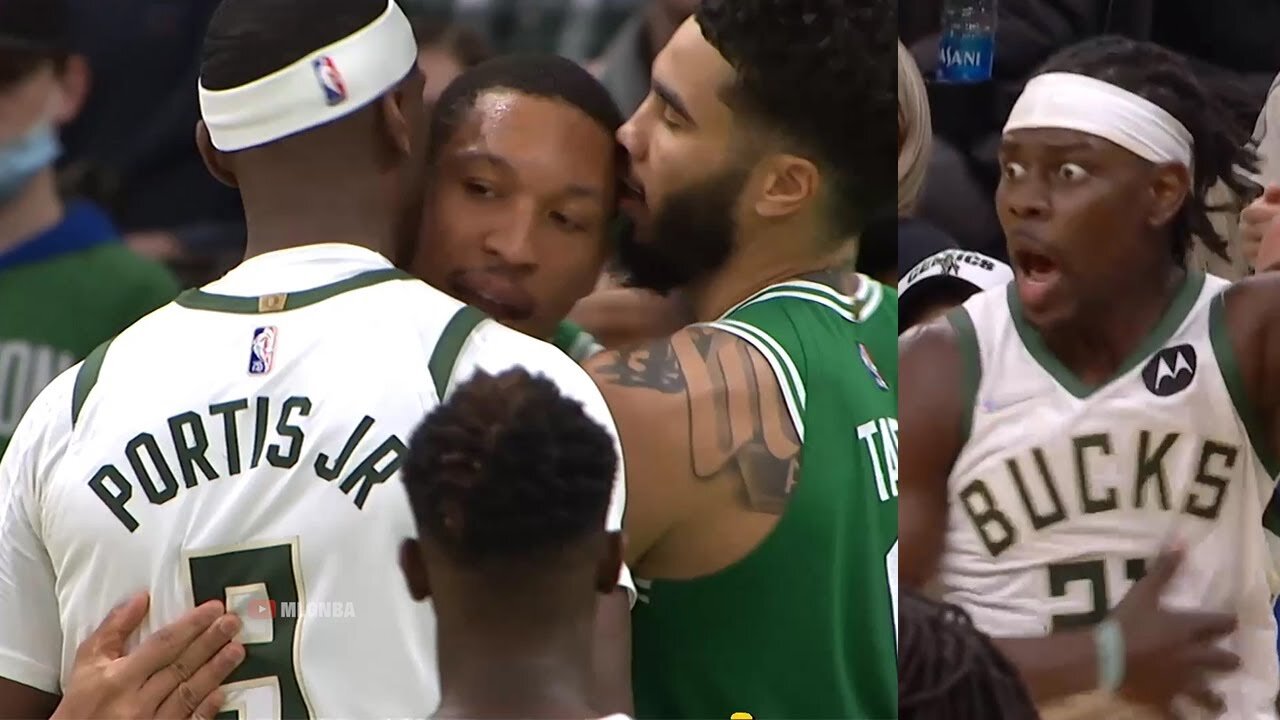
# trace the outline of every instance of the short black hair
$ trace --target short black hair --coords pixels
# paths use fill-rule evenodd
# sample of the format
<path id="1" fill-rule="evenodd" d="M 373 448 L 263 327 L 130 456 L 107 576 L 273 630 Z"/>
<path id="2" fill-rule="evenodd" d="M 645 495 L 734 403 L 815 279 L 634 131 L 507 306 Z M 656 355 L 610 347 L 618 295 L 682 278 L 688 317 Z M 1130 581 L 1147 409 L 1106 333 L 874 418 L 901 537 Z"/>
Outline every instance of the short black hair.
<path id="1" fill-rule="evenodd" d="M 433 164 L 441 148 L 451 140 L 461 122 L 474 107 L 478 98 L 492 90 L 505 89 L 535 97 L 561 101 L 580 110 L 595 121 L 612 139 L 624 121 L 621 112 L 606 88 L 587 70 L 569 59 L 553 54 L 508 54 L 489 60 L 465 71 L 443 91 L 432 114 L 426 161 Z"/>
<path id="2" fill-rule="evenodd" d="M 209 90 L 225 90 L 241 86 L 280 70 L 320 49 L 345 38 L 373 22 L 387 10 L 387 0 L 223 0 L 213 14 L 206 31 L 201 55 L 200 78 L 202 86 Z"/>
<path id="3" fill-rule="evenodd" d="M 839 241 L 858 234 L 870 216 L 878 209 L 896 204 L 897 55 L 896 0 L 703 0 L 695 13 L 704 36 L 736 70 L 736 80 L 725 96 L 733 108 L 781 133 L 820 166 L 832 188 L 829 199 L 831 229 Z"/>
<path id="4" fill-rule="evenodd" d="M 1224 81 L 1210 86 L 1200 81 L 1185 57 L 1158 45 L 1117 36 L 1100 36 L 1067 48 L 1050 58 L 1037 73 L 1068 72 L 1089 76 L 1128 90 L 1163 108 L 1184 125 L 1193 137 L 1194 175 L 1189 197 L 1174 219 L 1172 252 L 1177 263 L 1184 262 L 1193 238 L 1197 238 L 1219 257 L 1227 258 L 1227 244 L 1214 228 L 1209 213 L 1221 208 L 1208 205 L 1207 195 L 1220 180 L 1239 197 L 1250 199 L 1260 188 L 1241 171 L 1256 172 L 1258 157 L 1251 139 L 1254 119 L 1258 109 L 1249 105 L 1248 94 Z"/>
<path id="5" fill-rule="evenodd" d="M 24 80 L 43 67 L 50 66 L 60 73 L 71 53 L 71 18 L 67 0 L 0 0 L 0 90 L 6 89 Z"/>
<path id="6" fill-rule="evenodd" d="M 975 628 L 966 612 L 957 606 L 932 601 L 906 589 L 900 598 L 899 711 L 902 718 L 916 720 L 985 720 L 992 717 L 1007 720 L 1033 720 L 1039 716 L 1016 668 L 999 652 L 990 639 Z"/>
<path id="7" fill-rule="evenodd" d="M 517 368 L 494 376 L 481 372 L 455 389 L 445 402 L 431 412 L 413 434 L 402 474 L 419 533 L 441 547 L 453 560 L 471 565 L 511 564 L 551 555 L 603 530 L 618 461 L 614 443 L 605 429 L 588 417 L 580 403 L 563 396 L 552 381 Z"/>

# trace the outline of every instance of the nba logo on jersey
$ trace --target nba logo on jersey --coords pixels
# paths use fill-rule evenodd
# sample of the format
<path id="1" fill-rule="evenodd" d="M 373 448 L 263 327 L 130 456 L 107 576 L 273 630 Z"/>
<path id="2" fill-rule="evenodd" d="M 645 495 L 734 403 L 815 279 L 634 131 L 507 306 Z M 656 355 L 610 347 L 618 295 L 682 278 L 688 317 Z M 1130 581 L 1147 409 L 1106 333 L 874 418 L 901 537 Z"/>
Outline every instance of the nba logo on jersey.
<path id="1" fill-rule="evenodd" d="M 313 60 L 312 66 L 317 79 L 325 95 L 327 105 L 332 106 L 338 105 L 347 99 L 347 92 L 344 81 L 336 66 L 328 56 L 322 56 Z"/>
<path id="2" fill-rule="evenodd" d="M 860 356 L 865 366 L 872 377 L 876 384 L 881 390 L 888 391 L 889 387 L 879 372 L 867 348 L 862 343 L 858 343 L 858 348 Z"/>
<path id="3" fill-rule="evenodd" d="M 277 328 L 273 326 L 255 328 L 251 345 L 251 353 L 249 367 L 249 374 L 260 375 L 268 373 L 272 369 L 277 333 Z"/>

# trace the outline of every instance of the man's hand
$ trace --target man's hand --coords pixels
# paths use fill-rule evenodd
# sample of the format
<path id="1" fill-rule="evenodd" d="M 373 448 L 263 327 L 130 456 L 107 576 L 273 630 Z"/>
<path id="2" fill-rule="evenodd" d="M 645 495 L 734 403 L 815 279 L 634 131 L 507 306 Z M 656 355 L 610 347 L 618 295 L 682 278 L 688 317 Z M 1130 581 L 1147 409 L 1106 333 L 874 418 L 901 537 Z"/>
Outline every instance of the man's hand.
<path id="1" fill-rule="evenodd" d="M 1236 628 L 1236 620 L 1232 615 L 1224 613 L 1173 610 L 1160 607 L 1160 598 L 1182 560 L 1181 551 L 1165 551 L 1157 560 L 1151 570 L 1129 592 L 1113 613 L 1124 634 L 1126 657 L 1125 677 L 1120 692 L 1127 699 L 1153 708 L 1168 709 L 1175 696 L 1182 695 L 1210 712 L 1221 713 L 1224 707 L 1221 699 L 1212 692 L 1209 684 L 1214 675 L 1232 671 L 1239 667 L 1239 657 L 1218 647 L 1218 642 Z"/>
<path id="2" fill-rule="evenodd" d="M 1276 233 L 1268 233 L 1276 225 L 1275 220 L 1280 213 L 1280 186 L 1269 184 L 1266 188 L 1264 194 L 1244 209 L 1240 217 L 1239 240 L 1243 254 L 1252 267 L 1259 271 L 1268 270 L 1280 263 L 1280 237 L 1270 241 L 1266 240 L 1269 234 L 1274 237 Z"/>
<path id="3" fill-rule="evenodd" d="M 124 655 L 125 640 L 140 626 L 148 612 L 149 596 L 141 593 L 112 610 L 104 622 L 79 646 L 65 694 L 51 720 L 144 720 L 149 718 L 210 720 L 225 701 L 219 687 L 244 658 L 244 646 L 232 641 L 241 626 L 236 615 L 224 614 L 221 602 L 209 601 L 152 634 L 132 653 Z"/>

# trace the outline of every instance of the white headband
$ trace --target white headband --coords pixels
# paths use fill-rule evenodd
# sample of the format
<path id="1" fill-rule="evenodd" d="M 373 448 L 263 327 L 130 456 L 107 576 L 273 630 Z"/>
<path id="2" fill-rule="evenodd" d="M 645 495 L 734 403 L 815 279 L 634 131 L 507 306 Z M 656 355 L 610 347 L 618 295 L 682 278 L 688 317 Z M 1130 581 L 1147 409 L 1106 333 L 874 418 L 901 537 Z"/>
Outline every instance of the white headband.
<path id="1" fill-rule="evenodd" d="M 1079 131 L 1107 140 L 1153 163 L 1179 163 L 1191 168 L 1193 159 L 1193 137 L 1183 124 L 1161 107 L 1127 90 L 1097 79 L 1072 73 L 1046 73 L 1029 81 L 1014 107 L 1004 128 L 1004 134 L 1017 129 L 1054 128 Z"/>
<path id="2" fill-rule="evenodd" d="M 198 91 L 202 116 L 214 147 L 225 152 L 232 152 L 269 143 L 300 132 L 335 121 L 360 109 L 384 94 L 407 76 L 417 60 L 417 46 L 410 23 L 394 0 L 389 0 L 386 11 L 366 27 L 267 76 L 235 88 L 213 91 L 200 86 Z"/>

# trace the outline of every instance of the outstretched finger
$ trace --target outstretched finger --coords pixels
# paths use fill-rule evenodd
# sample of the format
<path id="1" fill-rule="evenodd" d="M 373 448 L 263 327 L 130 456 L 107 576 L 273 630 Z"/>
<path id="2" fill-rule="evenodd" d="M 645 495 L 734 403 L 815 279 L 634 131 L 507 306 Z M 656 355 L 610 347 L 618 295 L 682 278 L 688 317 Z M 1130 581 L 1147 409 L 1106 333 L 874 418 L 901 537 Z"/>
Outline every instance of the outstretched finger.
<path id="1" fill-rule="evenodd" d="M 243 660 L 245 656 L 244 647 L 236 642 L 227 645 L 193 674 L 191 678 L 177 686 L 160 706 L 158 718 L 185 718 L 198 712 L 202 703 L 201 698 L 206 699 L 217 691 L 231 673 Z"/>
<path id="2" fill-rule="evenodd" d="M 225 700 L 225 694 L 220 690 L 215 690 L 200 702 L 198 707 L 190 716 L 190 720 L 212 720 L 220 710 Z"/>
<path id="3" fill-rule="evenodd" d="M 77 664 L 95 659 L 114 660 L 123 656 L 125 643 L 130 635 L 136 631 L 146 617 L 149 606 L 149 595 L 145 592 L 139 592 L 114 607 L 100 625 L 78 646 L 76 653 Z"/>
<path id="4" fill-rule="evenodd" d="M 240 629 L 239 619 L 232 613 L 223 616 L 186 648 L 174 662 L 154 674 L 142 688 L 143 696 L 160 707 L 177 705 L 176 711 L 167 713 L 165 717 L 185 717 L 195 710 L 197 702 L 222 684 L 244 657 L 243 646 L 231 642 Z"/>
<path id="5" fill-rule="evenodd" d="M 1203 612 L 1188 612 L 1182 615 L 1190 624 L 1192 638 L 1198 642 L 1206 643 L 1214 641 L 1235 631 L 1238 625 L 1238 618 L 1234 615 L 1227 613 Z"/>
<path id="6" fill-rule="evenodd" d="M 1183 550 L 1177 546 L 1164 549 L 1153 563 L 1151 568 L 1137 584 L 1131 592 L 1147 593 L 1151 598 L 1158 598 L 1174 576 L 1183 559 Z"/>
<path id="7" fill-rule="evenodd" d="M 141 685 L 159 671 L 172 663 L 198 638 L 223 615 L 223 605 L 219 601 L 211 600 L 187 612 L 176 620 L 160 628 L 149 637 L 133 652 L 123 658 L 124 672 Z"/>
<path id="8" fill-rule="evenodd" d="M 1237 654 L 1215 646 L 1208 646 L 1192 653 L 1188 658 L 1191 665 L 1201 672 L 1216 673 L 1227 673 L 1235 671 L 1241 666 L 1241 660 Z"/>
<path id="9" fill-rule="evenodd" d="M 1185 693 L 1186 698 L 1193 704 L 1206 711 L 1215 718 L 1225 711 L 1225 705 L 1222 698 L 1209 687 L 1207 683 L 1197 683 Z"/>

